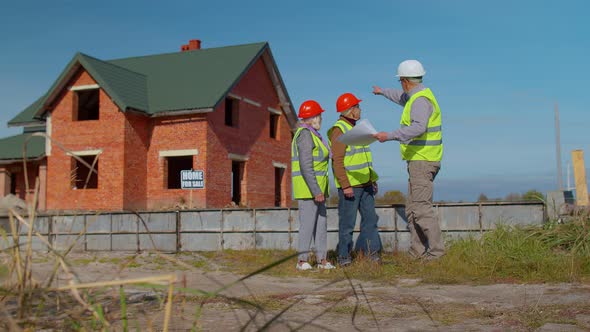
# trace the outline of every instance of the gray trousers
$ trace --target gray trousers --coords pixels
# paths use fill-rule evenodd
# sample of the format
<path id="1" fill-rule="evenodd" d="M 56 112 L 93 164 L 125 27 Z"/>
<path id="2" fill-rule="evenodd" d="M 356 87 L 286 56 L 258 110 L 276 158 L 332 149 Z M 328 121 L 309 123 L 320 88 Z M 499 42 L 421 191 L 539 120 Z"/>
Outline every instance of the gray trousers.
<path id="1" fill-rule="evenodd" d="M 439 222 L 432 205 L 433 195 L 433 182 L 440 168 L 440 162 L 420 161 L 408 161 L 407 167 L 409 176 L 408 189 L 408 195 L 406 203 L 406 214 L 411 237 L 410 254 L 416 257 L 418 257 L 426 253 L 438 257 L 443 255 L 445 249 Z"/>
<path id="2" fill-rule="evenodd" d="M 298 201 L 299 215 L 299 228 L 298 241 L 299 261 L 308 261 L 308 252 L 311 248 L 312 242 L 313 241 L 318 262 L 326 258 L 327 252 L 327 213 L 325 203 L 317 203 L 312 199 Z"/>

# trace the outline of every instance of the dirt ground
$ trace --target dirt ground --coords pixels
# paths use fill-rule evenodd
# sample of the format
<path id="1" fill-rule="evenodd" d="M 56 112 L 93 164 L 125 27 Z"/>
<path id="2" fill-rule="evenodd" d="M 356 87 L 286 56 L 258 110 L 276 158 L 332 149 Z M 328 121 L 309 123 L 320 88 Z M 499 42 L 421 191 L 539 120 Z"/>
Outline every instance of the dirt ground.
<path id="1" fill-rule="evenodd" d="M 201 307 L 203 295 L 176 292 L 170 327 L 172 331 L 198 330 L 211 331 L 253 331 L 263 329 L 274 331 L 300 330 L 307 331 L 503 331 L 509 330 L 532 331 L 590 331 L 590 284 L 499 284 L 478 286 L 466 285 L 424 285 L 417 279 L 399 279 L 394 286 L 355 280 L 344 280 L 333 283 L 324 279 L 313 279 L 314 272 L 297 277 L 284 278 L 258 275 L 233 285 L 221 293 L 227 297 L 210 299 Z M 163 275 L 173 273 L 177 275 L 176 289 L 183 288 L 213 291 L 244 277 L 221 270 L 213 263 L 193 264 L 204 258 L 198 254 L 181 256 L 181 260 L 197 267 L 186 269 L 160 258 L 155 263 L 152 256 L 140 255 L 129 265 L 121 269 L 122 262 L 135 254 L 111 253 L 81 253 L 67 255 L 82 283 Z M 130 330 L 161 329 L 164 315 L 164 290 L 153 290 L 135 286 L 126 286 Z M 53 268 L 53 262 L 41 256 L 36 256 L 34 274 L 38 280 L 43 280 Z M 118 300 L 104 306 L 108 317 L 116 317 L 116 312 L 120 310 Z M 60 275 L 55 285 L 65 285 L 68 279 Z M 113 330 L 122 330 L 122 322 L 115 319 Z M 249 304 L 237 302 L 234 298 L 248 301 Z M 118 289 L 112 289 L 113 296 L 118 295 Z"/>

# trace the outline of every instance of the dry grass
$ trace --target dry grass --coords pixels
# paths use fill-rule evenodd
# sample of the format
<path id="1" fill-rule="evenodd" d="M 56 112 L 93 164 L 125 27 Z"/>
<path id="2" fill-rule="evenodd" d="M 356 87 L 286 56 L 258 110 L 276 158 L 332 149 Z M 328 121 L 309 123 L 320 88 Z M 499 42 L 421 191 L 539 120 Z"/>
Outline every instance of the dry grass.
<path id="1" fill-rule="evenodd" d="M 10 210 L 11 239 L 5 235 L 3 239 L 6 248 L 1 255 L 3 276 L 0 291 L 0 329 L 19 331 L 23 329 L 88 330 L 98 330 L 121 329 L 126 331 L 135 326 L 142 330 L 169 330 L 173 307 L 183 312 L 187 303 L 197 307 L 191 318 L 194 329 L 198 329 L 201 313 L 205 306 L 224 304 L 247 311 L 254 317 L 246 326 L 256 319 L 260 325 L 260 317 L 270 317 L 261 323 L 267 327 L 279 321 L 284 322 L 283 315 L 292 310 L 301 302 L 302 298 L 258 297 L 252 295 L 241 298 L 234 298 L 221 295 L 223 291 L 240 284 L 251 277 L 280 266 L 285 262 L 294 259 L 294 255 L 283 257 L 269 255 L 265 258 L 271 263 L 254 270 L 252 264 L 247 275 L 231 283 L 222 285 L 213 291 L 182 287 L 182 283 L 177 282 L 176 274 L 166 274 L 141 278 L 121 279 L 97 282 L 80 282 L 75 268 L 97 263 L 117 264 L 121 272 L 134 264 L 147 264 L 153 269 L 176 267 L 174 269 L 193 270 L 202 266 L 204 259 L 186 262 L 187 257 L 178 258 L 153 252 L 139 258 L 136 254 L 126 259 L 89 257 L 73 259 L 69 261 L 67 257 L 71 248 L 62 251 L 56 250 L 46 238 L 32 229 L 35 219 L 26 219 L 14 210 Z M 33 236 L 38 238 L 50 252 L 42 259 L 46 265 L 54 264 L 56 268 L 41 280 L 33 278 L 33 253 L 31 246 Z M 137 288 L 146 288 L 152 291 L 151 299 L 132 299 Z M 17 223 L 29 230 L 27 240 L 20 244 Z M 316 319 L 332 308 L 336 302 L 315 316 Z M 313 323 L 313 319 L 305 323 L 297 322 L 301 326 Z M 162 313 L 149 315 L 149 311 Z M 66 279 L 66 285 L 59 281 Z"/>
<path id="2" fill-rule="evenodd" d="M 495 283 L 590 282 L 590 253 L 586 250 L 590 245 L 590 218 L 578 218 L 567 224 L 550 224 L 543 227 L 519 227 L 498 225 L 495 230 L 487 232 L 480 238 L 472 237 L 453 241 L 447 244 L 447 254 L 439 260 L 433 261 L 416 260 L 404 253 L 383 253 L 382 264 L 377 264 L 363 257 L 357 257 L 350 266 L 330 271 L 321 271 L 315 270 L 302 272 L 295 269 L 297 258 L 295 257 L 264 272 L 270 275 L 280 277 L 294 277 L 303 276 L 329 280 L 349 278 L 395 285 L 400 278 L 419 278 L 423 283 L 442 284 L 490 284 Z M 296 255 L 295 251 L 261 250 L 248 250 L 242 251 L 227 250 L 218 252 L 204 254 L 214 263 L 231 272 L 242 273 L 268 265 L 287 255 Z M 336 261 L 332 251 L 328 257 Z"/>

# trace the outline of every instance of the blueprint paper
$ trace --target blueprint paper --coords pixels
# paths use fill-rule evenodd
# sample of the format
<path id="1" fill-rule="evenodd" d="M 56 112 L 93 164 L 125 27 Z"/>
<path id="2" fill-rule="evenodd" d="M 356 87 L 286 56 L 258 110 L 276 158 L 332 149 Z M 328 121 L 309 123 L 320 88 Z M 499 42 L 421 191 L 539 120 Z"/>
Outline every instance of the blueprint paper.
<path id="1" fill-rule="evenodd" d="M 357 146 L 360 145 L 369 145 L 377 140 L 371 135 L 378 133 L 377 132 L 368 119 L 363 119 L 358 121 L 354 127 L 350 130 L 344 134 L 339 137 L 339 141 L 347 145 Z"/>

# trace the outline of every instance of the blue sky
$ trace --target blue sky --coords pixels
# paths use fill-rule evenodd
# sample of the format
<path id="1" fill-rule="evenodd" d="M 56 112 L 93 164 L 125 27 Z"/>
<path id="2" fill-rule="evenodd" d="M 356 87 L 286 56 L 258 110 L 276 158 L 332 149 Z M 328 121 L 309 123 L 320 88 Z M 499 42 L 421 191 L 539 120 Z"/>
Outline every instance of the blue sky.
<path id="1" fill-rule="evenodd" d="M 434 91 L 442 108 L 445 150 L 442 169 L 436 181 L 435 200 L 474 201 L 481 192 L 491 197 L 503 197 L 512 192 L 522 193 L 530 189 L 544 191 L 553 190 L 557 187 L 554 118 L 554 106 L 557 102 L 560 110 L 563 171 L 565 177 L 572 150 L 581 149 L 590 155 L 588 91 L 590 72 L 589 3 L 582 1 L 403 1 L 167 1 L 55 1 L 3 1 L 0 7 L 0 137 L 20 133 L 20 128 L 7 128 L 6 122 L 45 92 L 77 51 L 105 60 L 114 58 L 172 52 L 191 39 L 201 39 L 205 48 L 264 41 L 268 41 L 295 107 L 307 99 L 316 99 L 327 111 L 324 118 L 323 132 L 336 120 L 335 102 L 340 93 L 351 92 L 362 98 L 363 117 L 369 119 L 379 131 L 390 131 L 398 127 L 401 108 L 383 98 L 371 94 L 371 85 L 400 88 L 394 74 L 398 64 L 405 59 L 419 59 L 426 68 L 425 84 Z M 400 160 L 398 142 L 372 144 L 376 168 L 381 177 L 382 188 L 406 190 L 407 176 L 404 163 Z"/>

